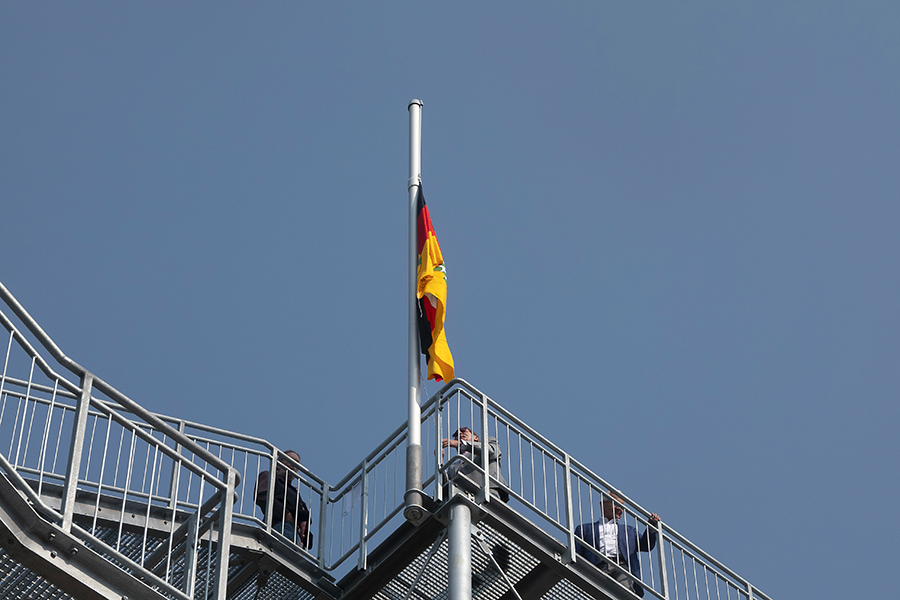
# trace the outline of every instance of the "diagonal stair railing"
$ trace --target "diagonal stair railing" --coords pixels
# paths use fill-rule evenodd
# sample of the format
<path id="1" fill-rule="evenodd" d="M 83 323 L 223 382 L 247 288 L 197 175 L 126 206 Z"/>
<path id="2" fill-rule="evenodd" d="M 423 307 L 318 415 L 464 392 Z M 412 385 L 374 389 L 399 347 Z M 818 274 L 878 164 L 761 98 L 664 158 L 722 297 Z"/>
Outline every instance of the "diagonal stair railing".
<path id="1" fill-rule="evenodd" d="M 404 523 L 406 423 L 399 427 L 335 485 L 330 485 L 301 465 L 285 467 L 310 513 L 311 543 L 302 543 L 297 534 L 274 531 L 272 517 L 256 505 L 256 481 L 261 471 L 273 471 L 283 451 L 264 439 L 151 413 L 66 357 L 0 283 L 0 297 L 47 353 L 78 380 L 78 384 L 55 372 L 0 309 L 0 323 L 9 334 L 0 380 L 0 467 L 26 491 L 64 529 L 71 530 L 104 556 L 142 577 L 149 573 L 160 592 L 175 598 L 224 598 L 232 527 L 245 526 L 272 535 L 313 567 L 336 576 L 354 569 L 365 572 L 371 551 Z M 601 499 L 614 495 L 623 509 L 622 525 L 655 530 L 658 542 L 651 551 L 636 553 L 640 570 L 609 564 L 651 595 L 664 600 L 770 600 L 766 595 L 665 523 L 649 524 L 650 513 L 526 423 L 464 380 L 454 379 L 422 405 L 423 490 L 439 503 L 447 496 L 448 467 L 456 461 L 481 474 L 490 471 L 486 456 L 464 456 L 440 445 L 461 427 L 468 427 L 483 440 L 493 438 L 502 455 L 500 470 L 503 480 L 481 476 L 475 490 L 468 488 L 476 504 L 498 502 L 498 487 L 511 497 L 509 505 L 566 549 L 554 560 L 573 567 L 589 561 L 604 561 L 576 536 L 576 526 L 599 520 Z"/>
<path id="2" fill-rule="evenodd" d="M 0 454 L 6 456 L 1 465 L 14 484 L 31 486 L 31 490 L 19 489 L 26 496 L 33 494 L 41 513 L 67 533 L 80 538 L 85 545 L 164 594 L 177 598 L 210 597 L 225 598 L 233 501 L 239 473 L 224 460 L 66 356 L 0 282 L 0 298 L 44 350 L 63 369 L 56 371 L 4 311 L 0 311 L 0 325 L 8 332 L 0 377 Z M 182 526 L 191 542 L 175 547 L 173 535 Z"/>

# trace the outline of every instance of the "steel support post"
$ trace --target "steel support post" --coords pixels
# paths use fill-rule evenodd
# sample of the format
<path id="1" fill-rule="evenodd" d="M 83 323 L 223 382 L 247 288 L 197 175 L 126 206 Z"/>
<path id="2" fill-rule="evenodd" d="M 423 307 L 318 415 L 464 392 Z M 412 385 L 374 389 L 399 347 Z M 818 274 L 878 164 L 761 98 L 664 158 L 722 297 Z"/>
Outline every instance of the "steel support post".
<path id="1" fill-rule="evenodd" d="M 62 509 L 63 517 L 61 526 L 64 532 L 70 533 L 72 525 L 77 488 L 86 431 L 86 427 L 90 404 L 94 376 L 86 372 L 81 379 L 81 390 L 77 404 L 75 420 L 73 427 L 62 502 Z"/>
<path id="2" fill-rule="evenodd" d="M 279 454 L 277 449 L 273 448 L 272 450 L 270 467 L 268 481 L 268 485 L 265 515 L 266 532 L 272 533 L 272 522 L 285 521 L 285 515 L 281 513 L 277 521 L 273 515 L 275 494 L 275 485 L 277 477 L 277 472 L 279 460 Z"/>
<path id="3" fill-rule="evenodd" d="M 198 510 L 188 520 L 188 527 L 185 545 L 184 570 L 184 579 L 182 588 L 186 595 L 190 597 L 194 597 L 197 572 L 197 551 L 199 540 L 199 527 L 201 516 Z M 168 578 L 169 574 L 167 569 L 166 577 Z"/>
<path id="4" fill-rule="evenodd" d="M 567 547 L 561 561 L 565 564 L 575 562 L 576 558 L 574 528 L 575 530 L 572 494 L 571 471 L 571 464 L 569 455 L 565 453 L 564 471 L 565 481 L 564 485 L 567 535 Z"/>
<path id="5" fill-rule="evenodd" d="M 482 447 L 480 468 L 483 470 L 483 485 L 476 495 L 476 502 L 480 504 L 490 502 L 490 489 L 491 485 L 489 470 L 489 434 L 487 396 L 483 394 L 481 396 L 481 410 L 482 432 L 481 447 Z"/>
<path id="6" fill-rule="evenodd" d="M 360 505 L 360 534 L 359 551 L 358 568 L 363 571 L 366 569 L 367 561 L 367 528 L 368 506 L 368 479 L 367 475 L 368 465 L 368 461 L 364 460 L 362 464 L 361 474 Z"/>
<path id="7" fill-rule="evenodd" d="M 434 458 L 435 462 L 434 467 L 434 484 L 435 488 L 434 495 L 435 500 L 439 502 L 443 501 L 443 478 L 441 473 L 441 469 L 443 461 L 443 449 L 440 448 L 440 442 L 442 439 L 442 419 L 441 417 L 443 397 L 436 399 L 434 407 L 435 421 L 435 449 Z"/>
<path id="8" fill-rule="evenodd" d="M 180 479 L 181 464 L 179 460 L 173 460 L 170 481 L 170 502 L 169 506 L 174 512 L 177 507 L 177 497 Z M 179 433 L 184 434 L 186 426 L 184 421 L 182 419 L 179 423 L 178 429 Z M 181 457 L 182 447 L 181 443 L 176 442 L 175 451 Z"/>
<path id="9" fill-rule="evenodd" d="M 664 599 L 669 599 L 669 594 L 665 553 L 665 541 L 663 537 L 663 527 L 661 522 L 657 522 L 656 526 L 657 530 L 658 546 L 659 572 L 661 587 L 660 591 Z"/>
<path id="10" fill-rule="evenodd" d="M 228 573 L 232 527 L 233 507 L 236 491 L 237 470 L 229 468 L 226 474 L 227 487 L 222 492 L 222 498 L 219 510 L 218 554 L 216 564 L 216 599 L 225 599 L 227 595 Z"/>
<path id="11" fill-rule="evenodd" d="M 330 486 L 326 483 L 322 483 L 318 533 L 319 537 L 318 548 L 318 564 L 320 568 L 325 569 L 326 567 L 325 552 L 326 548 L 325 539 L 327 530 L 326 525 L 326 519 L 330 490 Z"/>
<path id="12" fill-rule="evenodd" d="M 451 505 L 448 529 L 448 541 L 449 567 L 448 571 L 449 589 L 448 600 L 471 600 L 472 592 L 471 537 L 472 533 L 471 512 L 469 506 L 461 501 Z"/>

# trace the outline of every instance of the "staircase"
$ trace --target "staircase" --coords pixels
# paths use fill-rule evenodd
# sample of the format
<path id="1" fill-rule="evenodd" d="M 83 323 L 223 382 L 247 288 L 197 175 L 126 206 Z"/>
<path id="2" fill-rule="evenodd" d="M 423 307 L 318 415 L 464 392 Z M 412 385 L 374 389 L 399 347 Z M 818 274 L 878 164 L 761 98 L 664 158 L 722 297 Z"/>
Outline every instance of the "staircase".
<path id="1" fill-rule="evenodd" d="M 767 596 L 662 522 L 649 526 L 649 513 L 463 379 L 452 381 L 422 405 L 422 456 L 436 457 L 424 467 L 427 519 L 415 526 L 404 519 L 406 425 L 400 426 L 338 483 L 331 485 L 302 466 L 288 470 L 309 509 L 314 544 L 308 549 L 276 531 L 253 502 L 257 474 L 275 467 L 280 450 L 266 440 L 150 412 L 67 357 L 0 282 L 0 324 L 6 333 L 0 394 L 0 599 L 213 599 L 258 600 L 328 599 L 442 599 L 448 597 L 448 519 L 452 505 L 466 503 L 472 512 L 472 598 L 491 600 L 635 599 L 634 589 L 664 600 L 769 600 Z M 641 580 L 616 564 L 609 567 L 640 588 L 628 589 L 576 553 L 575 526 L 598 520 L 600 499 L 611 492 L 622 498 L 623 524 L 656 530 L 659 541 L 650 553 L 639 553 Z M 500 502 L 489 490 L 501 484 L 490 477 L 486 486 L 445 484 L 449 464 L 471 462 L 468 456 L 440 453 L 440 441 L 462 426 L 468 426 L 483 439 L 495 437 L 503 455 L 502 468 L 510 503 Z"/>

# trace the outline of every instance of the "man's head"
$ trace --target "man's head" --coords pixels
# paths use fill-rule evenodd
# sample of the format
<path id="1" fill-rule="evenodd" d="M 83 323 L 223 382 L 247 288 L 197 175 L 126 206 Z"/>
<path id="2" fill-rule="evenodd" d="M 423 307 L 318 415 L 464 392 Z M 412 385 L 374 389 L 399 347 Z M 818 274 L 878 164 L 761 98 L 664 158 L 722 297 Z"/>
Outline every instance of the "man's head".
<path id="1" fill-rule="evenodd" d="M 300 456 L 296 451 L 288 450 L 281 455 L 276 469 L 276 474 L 286 473 L 289 471 L 295 471 L 297 466 L 300 462 Z"/>
<path id="2" fill-rule="evenodd" d="M 461 427 L 453 434 L 453 438 L 463 441 L 473 441 L 478 442 L 479 440 L 478 436 L 467 427 Z"/>
<path id="3" fill-rule="evenodd" d="M 624 512 L 622 499 L 614 494 L 605 494 L 601 503 L 602 513 L 607 520 L 613 520 L 618 521 L 622 516 Z"/>

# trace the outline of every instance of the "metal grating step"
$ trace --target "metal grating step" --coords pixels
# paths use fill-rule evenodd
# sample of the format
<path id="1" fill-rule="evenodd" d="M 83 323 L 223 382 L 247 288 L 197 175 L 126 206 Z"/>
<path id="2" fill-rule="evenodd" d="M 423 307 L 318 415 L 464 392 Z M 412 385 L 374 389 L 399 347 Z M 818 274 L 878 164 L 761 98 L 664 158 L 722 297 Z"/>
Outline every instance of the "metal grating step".
<path id="1" fill-rule="evenodd" d="M 73 600 L 72 596 L 67 594 L 11 557 L 4 549 L 0 546 L 0 597 L 4 600 Z"/>

